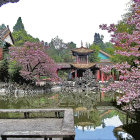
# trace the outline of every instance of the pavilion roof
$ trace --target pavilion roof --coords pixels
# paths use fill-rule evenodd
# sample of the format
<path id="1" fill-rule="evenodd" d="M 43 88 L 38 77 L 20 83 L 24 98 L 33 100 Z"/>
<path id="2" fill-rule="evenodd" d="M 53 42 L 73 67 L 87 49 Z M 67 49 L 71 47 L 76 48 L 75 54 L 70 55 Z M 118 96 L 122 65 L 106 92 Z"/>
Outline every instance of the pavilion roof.
<path id="1" fill-rule="evenodd" d="M 86 54 L 93 53 L 94 50 L 89 49 L 82 46 L 82 47 L 73 49 L 70 51 L 80 54 Z"/>
<path id="2" fill-rule="evenodd" d="M 10 34 L 10 30 L 7 28 L 3 29 L 0 29 L 0 39 L 3 40 Z"/>
<path id="3" fill-rule="evenodd" d="M 67 68 L 71 68 L 71 67 L 70 63 L 56 63 L 59 68 L 60 69 Z"/>
<path id="4" fill-rule="evenodd" d="M 78 69 L 86 69 L 91 68 L 96 65 L 96 63 L 92 63 L 84 64 L 78 64 L 74 63 L 70 65 Z"/>

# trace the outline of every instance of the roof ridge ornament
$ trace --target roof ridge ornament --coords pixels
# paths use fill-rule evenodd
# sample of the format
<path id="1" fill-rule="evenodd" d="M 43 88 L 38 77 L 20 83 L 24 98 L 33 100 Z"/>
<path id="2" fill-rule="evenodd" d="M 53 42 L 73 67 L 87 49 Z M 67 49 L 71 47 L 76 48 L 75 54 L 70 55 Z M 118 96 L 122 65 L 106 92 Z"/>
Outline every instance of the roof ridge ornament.
<path id="1" fill-rule="evenodd" d="M 81 39 L 81 47 L 83 47 L 83 43 Z"/>

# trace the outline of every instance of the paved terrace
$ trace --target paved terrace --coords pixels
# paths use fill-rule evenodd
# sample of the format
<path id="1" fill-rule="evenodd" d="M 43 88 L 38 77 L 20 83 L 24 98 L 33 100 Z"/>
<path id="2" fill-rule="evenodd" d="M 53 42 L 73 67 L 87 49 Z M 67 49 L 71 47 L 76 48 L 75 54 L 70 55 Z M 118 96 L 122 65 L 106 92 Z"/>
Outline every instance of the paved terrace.
<path id="1" fill-rule="evenodd" d="M 44 140 L 44 137 L 47 136 L 48 138 L 52 138 L 52 140 L 63 140 L 63 137 L 70 138 L 67 140 L 74 140 L 75 133 L 74 130 L 73 111 L 72 109 L 11 109 L 0 109 L 0 113 L 12 112 L 13 113 L 24 113 L 25 119 L 0 119 L 0 135 L 5 134 L 7 135 L 8 133 L 9 138 L 6 139 L 9 140 Z M 48 113 L 55 112 L 56 118 L 29 118 L 29 114 L 32 113 L 38 113 L 41 112 L 50 112 Z M 31 137 L 33 136 L 37 136 L 38 134 L 42 136 L 42 138 L 22 138 L 25 136 L 26 137 L 27 135 Z M 64 112 L 64 117 L 62 118 L 63 117 L 60 118 L 59 114 L 60 112 Z M 19 135 L 22 135 L 23 137 L 19 137 Z M 14 138 L 13 136 L 14 133 Z"/>

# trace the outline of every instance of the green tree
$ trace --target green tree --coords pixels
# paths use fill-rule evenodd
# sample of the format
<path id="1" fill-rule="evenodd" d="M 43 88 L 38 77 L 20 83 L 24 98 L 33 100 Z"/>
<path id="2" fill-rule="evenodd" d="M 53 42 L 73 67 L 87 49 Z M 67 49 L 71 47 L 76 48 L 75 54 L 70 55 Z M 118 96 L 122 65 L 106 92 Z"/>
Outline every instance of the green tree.
<path id="1" fill-rule="evenodd" d="M 22 20 L 20 16 L 17 21 L 17 22 L 13 28 L 12 36 L 13 36 L 14 41 L 14 45 L 17 46 L 22 46 L 25 42 L 29 41 L 30 42 L 39 42 L 39 39 L 37 38 L 32 37 L 29 33 L 28 35 L 24 27 L 24 23 L 23 25 Z"/>
<path id="2" fill-rule="evenodd" d="M 63 62 L 62 58 L 61 57 L 58 52 L 58 51 L 53 44 L 52 41 L 49 43 L 49 47 L 46 51 L 51 58 L 56 62 Z"/>
<path id="3" fill-rule="evenodd" d="M 6 82 L 8 81 L 8 76 L 9 78 L 8 71 L 8 47 L 5 42 L 3 42 L 1 48 L 2 46 L 2 54 L 3 52 L 2 60 L 0 62 L 0 77 L 1 81 Z"/>
<path id="4" fill-rule="evenodd" d="M 98 55 L 100 48 L 98 45 L 93 44 L 88 48 L 94 50 L 94 51 L 91 55 L 90 53 L 89 60 L 91 62 L 99 62 L 100 61 L 100 57 L 99 59 Z"/>
<path id="5" fill-rule="evenodd" d="M 105 48 L 104 51 L 109 54 L 112 55 L 114 54 L 114 50 L 115 50 L 112 43 L 108 42 L 107 42 L 105 43 L 104 44 Z"/>
<path id="6" fill-rule="evenodd" d="M 28 33 L 24 30 L 20 30 L 18 31 L 14 31 L 12 34 L 12 35 L 14 39 L 14 45 L 17 46 L 22 46 L 25 42 L 29 41 L 30 42 L 39 42 L 39 39 L 37 38 L 32 37 L 30 34 L 26 34 Z"/>
<path id="7" fill-rule="evenodd" d="M 101 37 L 99 33 L 95 33 L 94 38 L 94 44 L 96 45 L 104 43 L 103 42 L 103 38 L 104 38 L 102 34 Z"/>
<path id="8" fill-rule="evenodd" d="M 17 61 L 9 61 L 8 70 L 9 77 L 9 81 L 14 82 L 21 82 L 22 81 L 23 83 L 23 79 L 20 75 L 20 72 L 18 72 L 22 69 L 21 68 L 16 62 Z"/>
<path id="9" fill-rule="evenodd" d="M 0 24 L 0 29 L 5 29 L 6 27 L 5 23 L 4 25 L 3 23 L 1 26 Z"/>
<path id="10" fill-rule="evenodd" d="M 17 21 L 17 22 L 13 28 L 13 31 L 18 31 L 25 30 L 24 27 L 24 25 L 23 25 L 21 17 L 19 17 Z"/>
<path id="11" fill-rule="evenodd" d="M 62 41 L 64 40 L 60 39 L 57 35 L 57 37 L 53 38 L 49 44 L 49 48 L 47 50 L 48 55 L 53 59 L 54 59 L 55 62 L 71 62 L 72 60 L 71 53 L 71 49 L 72 49 L 76 48 L 76 44 L 74 42 L 70 42 L 66 43 Z"/>
<path id="12" fill-rule="evenodd" d="M 125 32 L 131 34 L 132 34 L 133 30 L 135 29 L 135 25 L 132 25 L 126 24 L 123 20 L 121 21 L 116 25 L 117 31 L 118 33 L 122 33 Z"/>
<path id="13" fill-rule="evenodd" d="M 100 33 L 95 33 L 94 38 L 94 42 L 92 42 L 96 45 L 98 45 L 101 50 L 107 53 L 110 52 L 108 53 L 112 53 L 113 49 L 113 45 L 109 42 L 104 43 L 103 41 L 104 37 L 105 36 L 98 34 Z"/>
<path id="14" fill-rule="evenodd" d="M 71 41 L 72 42 L 68 42 L 67 45 L 68 49 L 71 49 L 69 50 L 76 48 L 76 44 L 75 43 Z"/>

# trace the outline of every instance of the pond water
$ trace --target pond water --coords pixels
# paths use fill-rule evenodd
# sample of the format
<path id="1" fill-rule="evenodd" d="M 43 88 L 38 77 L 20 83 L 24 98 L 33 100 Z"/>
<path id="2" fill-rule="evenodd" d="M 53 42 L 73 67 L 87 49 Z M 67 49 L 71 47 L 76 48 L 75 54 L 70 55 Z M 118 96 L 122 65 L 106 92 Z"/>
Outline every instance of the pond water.
<path id="1" fill-rule="evenodd" d="M 97 110 L 96 108 L 96 104 L 98 101 L 97 94 L 93 97 L 89 95 L 88 97 L 83 93 L 79 94 L 75 93 L 64 93 L 62 94 L 52 94 L 40 95 L 24 97 L 16 99 L 17 98 L 11 97 L 7 98 L 3 97 L 0 97 L 0 108 L 6 109 L 13 108 L 17 109 L 22 108 L 57 108 L 55 107 L 62 108 L 72 108 L 74 109 L 74 113 L 75 133 L 76 133 L 75 140 L 117 140 L 117 139 L 114 133 L 114 128 L 119 126 L 125 123 L 126 117 L 125 115 L 120 113 L 119 111 L 106 109 L 108 110 Z M 14 117 L 10 113 L 8 117 Z"/>
<path id="2" fill-rule="evenodd" d="M 102 121 L 103 124 L 100 125 L 95 127 L 94 125 L 82 127 L 82 126 L 75 127 L 76 136 L 75 139 L 78 140 L 103 140 L 107 139 L 105 140 L 116 140 L 116 136 L 115 138 L 113 131 L 115 127 L 122 125 L 122 121 L 121 123 L 119 116 L 115 116 L 115 114 L 113 117 L 109 118 L 107 118 L 103 120 Z"/>

